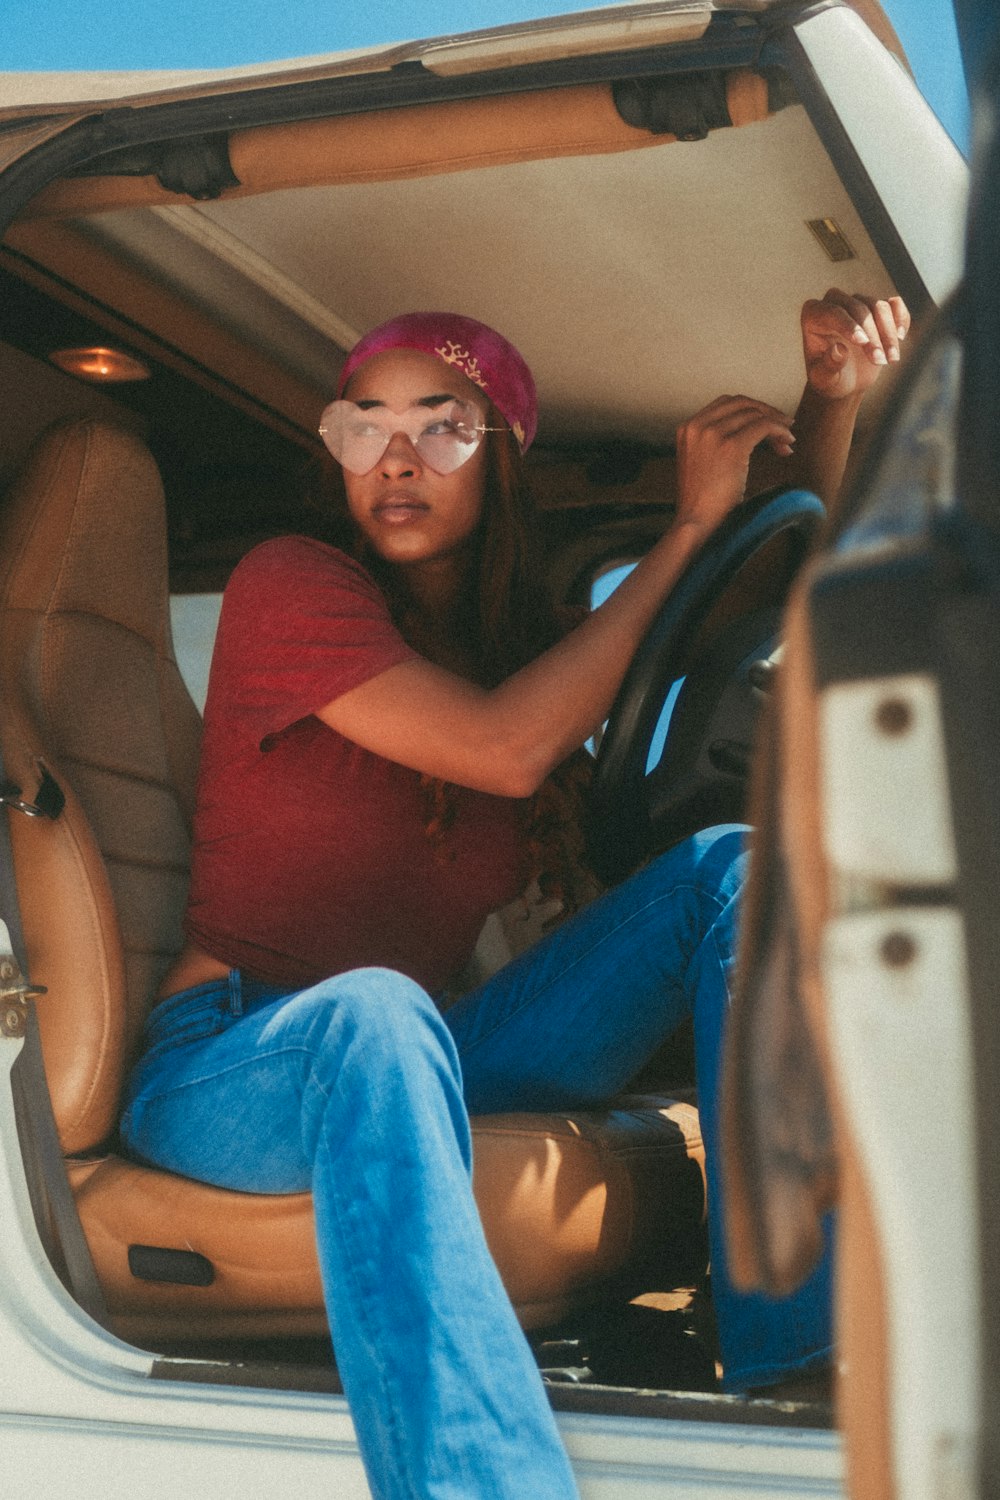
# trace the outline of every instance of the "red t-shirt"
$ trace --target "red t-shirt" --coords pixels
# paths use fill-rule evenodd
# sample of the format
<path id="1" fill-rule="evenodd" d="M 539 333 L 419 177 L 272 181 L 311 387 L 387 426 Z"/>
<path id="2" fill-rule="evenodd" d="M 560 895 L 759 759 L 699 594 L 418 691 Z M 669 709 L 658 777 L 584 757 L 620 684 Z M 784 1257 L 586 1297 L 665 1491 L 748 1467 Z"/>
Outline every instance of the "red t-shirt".
<path id="1" fill-rule="evenodd" d="M 257 546 L 235 569 L 225 594 L 207 696 L 186 929 L 190 938 L 211 955 L 262 980 L 299 987 L 359 966 L 384 965 L 409 975 L 435 994 L 466 964 L 487 914 L 518 896 L 527 882 L 526 802 L 457 788 L 455 820 L 438 844 L 427 838 L 425 800 L 418 773 L 363 749 L 325 725 L 314 712 L 353 687 L 416 655 L 393 624 L 384 597 L 365 570 L 338 550 L 307 538 L 287 537 Z"/>

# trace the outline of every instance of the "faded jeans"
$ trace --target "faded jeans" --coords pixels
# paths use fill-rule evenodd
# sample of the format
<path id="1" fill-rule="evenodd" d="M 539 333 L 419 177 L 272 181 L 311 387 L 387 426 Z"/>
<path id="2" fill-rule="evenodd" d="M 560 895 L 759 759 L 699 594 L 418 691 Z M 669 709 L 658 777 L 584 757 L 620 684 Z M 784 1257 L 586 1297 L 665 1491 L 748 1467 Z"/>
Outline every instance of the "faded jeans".
<path id="1" fill-rule="evenodd" d="M 588 907 L 442 1014 L 419 985 L 394 972 L 375 968 L 352 971 L 295 994 L 232 975 L 163 1000 L 150 1015 L 146 1051 L 131 1080 L 122 1128 L 127 1147 L 136 1157 L 193 1178 L 255 1194 L 313 1191 L 321 1271 L 338 1366 L 373 1492 L 381 1500 L 571 1500 L 575 1486 L 537 1370 L 485 1245 L 471 1188 L 469 1114 L 600 1106 L 622 1090 L 681 1021 L 693 1012 L 702 1128 L 707 1148 L 712 1281 L 727 1388 L 740 1389 L 775 1380 L 830 1358 L 830 1254 L 800 1291 L 781 1301 L 735 1293 L 727 1276 L 717 1177 L 717 1079 L 732 965 L 737 896 L 744 873 L 744 830 L 729 826 L 690 838 Z"/>

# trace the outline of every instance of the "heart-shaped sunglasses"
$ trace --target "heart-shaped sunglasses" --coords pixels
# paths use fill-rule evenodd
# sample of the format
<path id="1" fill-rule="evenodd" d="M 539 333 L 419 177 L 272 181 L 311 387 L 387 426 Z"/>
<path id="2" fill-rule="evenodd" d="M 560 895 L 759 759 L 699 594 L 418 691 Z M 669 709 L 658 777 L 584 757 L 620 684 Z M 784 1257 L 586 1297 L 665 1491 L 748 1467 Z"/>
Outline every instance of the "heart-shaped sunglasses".
<path id="1" fill-rule="evenodd" d="M 348 400 L 335 400 L 322 413 L 319 430 L 329 451 L 344 468 L 357 475 L 366 474 L 377 465 L 395 435 L 401 432 L 407 437 L 422 461 L 440 475 L 449 475 L 469 460 L 480 445 L 484 433 L 495 430 L 484 425 L 481 412 L 471 403 L 456 399 L 431 408 L 415 404 L 400 413 L 385 406 L 362 407 Z"/>

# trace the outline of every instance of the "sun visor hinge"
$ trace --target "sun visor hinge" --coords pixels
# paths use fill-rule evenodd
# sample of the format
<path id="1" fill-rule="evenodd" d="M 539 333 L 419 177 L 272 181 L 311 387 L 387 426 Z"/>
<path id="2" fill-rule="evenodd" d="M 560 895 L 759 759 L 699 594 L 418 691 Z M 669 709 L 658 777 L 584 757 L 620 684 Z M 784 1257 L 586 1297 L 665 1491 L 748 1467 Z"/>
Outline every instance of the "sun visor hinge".
<path id="1" fill-rule="evenodd" d="M 189 138 L 166 143 L 159 148 L 156 175 L 161 185 L 169 191 L 189 196 L 199 202 L 219 198 L 225 189 L 241 185 L 230 162 L 228 136 L 223 133 Z"/>
<path id="2" fill-rule="evenodd" d="M 619 80 L 612 85 L 614 103 L 621 118 L 631 127 L 648 130 L 652 135 L 670 135 L 681 141 L 703 140 L 710 131 L 733 126 L 729 97 L 731 80 L 742 75 L 755 77 L 767 86 L 767 114 L 774 114 L 797 101 L 791 80 L 778 68 L 757 68 L 752 75 L 738 69 L 735 74 L 722 70 L 693 74 L 670 74 L 654 77 Z"/>
<path id="3" fill-rule="evenodd" d="M 633 127 L 647 130 L 654 135 L 672 135 L 683 142 L 705 139 L 709 131 L 733 125 L 727 101 L 726 75 L 723 71 L 710 73 L 621 80 L 611 85 L 615 106 L 622 119 Z"/>
<path id="4" fill-rule="evenodd" d="M 115 149 L 94 157 L 75 170 L 73 176 L 154 176 L 164 190 L 200 201 L 216 199 L 227 189 L 241 185 L 230 161 L 228 133 L 220 132 Z"/>

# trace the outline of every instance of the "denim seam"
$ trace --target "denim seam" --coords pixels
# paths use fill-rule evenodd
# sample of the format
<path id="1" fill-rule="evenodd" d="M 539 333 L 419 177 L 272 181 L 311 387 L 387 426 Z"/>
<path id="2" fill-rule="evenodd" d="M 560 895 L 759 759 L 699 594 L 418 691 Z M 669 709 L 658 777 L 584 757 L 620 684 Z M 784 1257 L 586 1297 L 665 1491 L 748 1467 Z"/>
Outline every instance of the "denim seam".
<path id="1" fill-rule="evenodd" d="M 411 1481 L 404 1437 L 399 1418 L 400 1405 L 398 1385 L 383 1354 L 384 1349 L 391 1348 L 392 1330 L 377 1328 L 372 1318 L 372 1307 L 380 1305 L 381 1295 L 378 1289 L 373 1297 L 362 1284 L 357 1253 L 357 1239 L 351 1219 L 352 1203 L 342 1204 L 328 1144 L 324 1139 L 322 1147 L 328 1156 L 328 1199 L 336 1215 L 343 1247 L 352 1244 L 349 1266 L 355 1293 L 353 1304 L 355 1316 L 364 1322 L 369 1340 L 373 1363 L 377 1366 L 385 1398 L 382 1404 L 382 1425 L 388 1432 L 397 1477 L 412 1500 L 422 1500 Z M 342 1069 L 338 1068 L 333 1081 L 333 1089 L 328 1089 L 312 1070 L 310 1081 L 327 1106 L 335 1090 L 339 1095 Z M 320 1147 L 317 1141 L 317 1148 L 312 1155 L 314 1170 Z"/>
<path id="2" fill-rule="evenodd" d="M 733 991 L 729 981 L 729 963 L 736 958 L 736 943 L 733 944 L 733 952 L 723 955 L 720 949 L 716 924 L 714 922 L 709 933 L 726 990 L 727 1003 L 731 1008 L 733 997 Z M 720 903 L 720 914 L 727 909 L 731 902 Z"/>
<path id="3" fill-rule="evenodd" d="M 533 989 L 530 995 L 495 1024 L 492 1029 L 475 1040 L 461 1047 L 461 1056 L 468 1056 L 534 1003 L 553 985 L 561 981 L 593 953 L 639 917 L 664 901 L 673 899 L 680 891 L 691 891 L 718 907 L 717 915 L 724 911 L 729 903 L 721 901 L 698 885 L 682 883 L 659 895 L 631 913 L 625 919 L 609 929 L 587 949 L 579 953 L 571 962 Z M 688 957 L 688 965 L 693 957 L 693 952 Z"/>
<path id="4" fill-rule="evenodd" d="M 337 1219 L 342 1245 L 352 1247 L 348 1263 L 354 1287 L 353 1307 L 355 1316 L 365 1324 L 373 1361 L 377 1366 L 386 1400 L 382 1401 L 382 1425 L 388 1432 L 397 1477 L 404 1485 L 412 1500 L 420 1500 L 420 1496 L 412 1486 L 400 1427 L 396 1383 L 391 1378 L 387 1363 L 381 1355 L 386 1346 L 382 1331 L 375 1328 L 371 1316 L 371 1304 L 379 1301 L 379 1296 L 371 1297 L 366 1287 L 362 1286 L 357 1260 L 355 1232 L 350 1222 L 350 1204 L 342 1205 L 335 1185 L 336 1177 L 331 1164 L 328 1168 L 329 1189 L 328 1198 Z M 316 1085 L 327 1101 L 330 1096 L 320 1085 Z"/>
<path id="5" fill-rule="evenodd" d="M 151 1103 L 180 1095 L 193 1088 L 198 1088 L 208 1083 L 250 1066 L 258 1066 L 261 1058 L 254 1056 L 248 1056 L 212 1072 L 207 1072 L 173 1086 L 156 1089 L 154 1097 L 146 1102 Z M 308 1056 L 314 1056 L 309 1048 L 301 1044 L 290 1044 L 277 1050 L 268 1052 L 267 1057 L 269 1061 L 289 1055 L 302 1053 Z"/>

